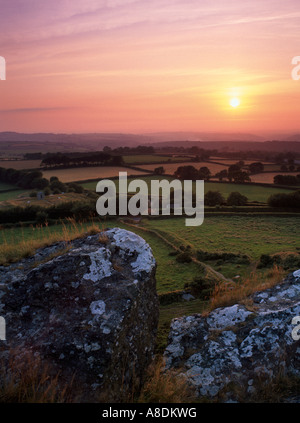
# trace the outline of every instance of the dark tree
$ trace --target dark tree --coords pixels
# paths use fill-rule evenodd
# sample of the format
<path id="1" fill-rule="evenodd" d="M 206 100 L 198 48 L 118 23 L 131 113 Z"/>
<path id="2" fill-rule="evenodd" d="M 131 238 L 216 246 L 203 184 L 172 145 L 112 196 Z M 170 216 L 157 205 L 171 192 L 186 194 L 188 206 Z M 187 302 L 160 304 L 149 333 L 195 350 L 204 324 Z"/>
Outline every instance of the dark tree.
<path id="1" fill-rule="evenodd" d="M 238 192 L 231 192 L 227 199 L 227 205 L 232 206 L 243 206 L 248 202 L 248 198 L 240 193 Z"/>
<path id="2" fill-rule="evenodd" d="M 194 166 L 188 165 L 190 166 L 181 166 L 174 172 L 174 176 L 179 179 L 186 180 L 197 180 L 199 177 L 199 172 Z"/>
<path id="3" fill-rule="evenodd" d="M 221 193 L 218 191 L 209 191 L 205 194 L 204 199 L 204 204 L 207 206 L 213 206 L 225 204 L 225 200 Z"/>

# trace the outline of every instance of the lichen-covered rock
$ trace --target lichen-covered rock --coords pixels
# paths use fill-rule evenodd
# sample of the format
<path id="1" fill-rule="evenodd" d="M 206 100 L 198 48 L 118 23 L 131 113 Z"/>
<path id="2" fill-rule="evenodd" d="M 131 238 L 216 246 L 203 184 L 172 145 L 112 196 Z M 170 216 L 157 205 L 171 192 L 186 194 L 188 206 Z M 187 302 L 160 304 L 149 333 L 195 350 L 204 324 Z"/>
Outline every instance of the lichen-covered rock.
<path id="1" fill-rule="evenodd" d="M 47 362 L 54 375 L 59 372 L 61 381 L 68 383 L 75 374 L 76 385 L 81 387 L 82 397 L 86 402 L 94 400 L 94 392 L 102 392 L 104 398 L 111 401 L 118 401 L 130 391 L 132 384 L 142 379 L 145 369 L 153 355 L 158 319 L 158 301 L 155 278 L 156 263 L 149 245 L 140 237 L 129 231 L 117 228 L 73 241 L 68 251 L 60 255 L 59 251 L 65 247 L 64 243 L 58 243 L 54 246 L 40 250 L 35 258 L 31 258 L 9 268 L 0 269 L 7 288 L 0 299 L 1 314 L 6 320 L 7 341 L 0 344 L 0 358 L 5 358 L 10 348 L 18 350 L 21 357 L 29 351 L 35 356 L 39 356 L 43 362 Z M 46 252 L 57 253 L 58 256 L 48 261 Z M 37 260 L 46 261 L 31 270 L 30 266 Z"/>
<path id="2" fill-rule="evenodd" d="M 249 309 L 244 305 L 238 304 L 228 307 L 216 309 L 206 316 L 196 315 L 174 319 L 171 324 L 171 330 L 169 336 L 169 343 L 165 351 L 166 369 L 179 368 L 190 384 L 195 388 L 198 395 L 215 398 L 232 383 L 245 389 L 246 393 L 251 394 L 255 392 L 256 381 L 264 379 L 269 380 L 281 374 L 291 374 L 300 377 L 300 341 L 291 333 L 295 327 L 292 321 L 296 316 L 300 316 L 300 270 L 288 276 L 282 283 L 272 288 L 253 294 Z M 234 400 L 234 391 L 230 397 Z"/>

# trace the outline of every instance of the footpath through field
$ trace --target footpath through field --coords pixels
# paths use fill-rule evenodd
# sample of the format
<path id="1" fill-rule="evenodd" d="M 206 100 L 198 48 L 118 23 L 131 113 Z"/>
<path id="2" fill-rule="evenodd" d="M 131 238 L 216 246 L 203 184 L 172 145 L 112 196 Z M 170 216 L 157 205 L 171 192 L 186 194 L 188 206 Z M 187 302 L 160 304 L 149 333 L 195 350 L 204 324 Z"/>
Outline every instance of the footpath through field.
<path id="1" fill-rule="evenodd" d="M 169 246 L 176 251 L 180 253 L 182 251 L 177 247 L 172 243 L 172 242 L 167 239 L 159 232 L 155 230 L 146 228 L 139 225 L 138 226 L 127 222 L 122 219 L 121 222 L 125 225 L 133 228 L 137 228 L 145 232 L 150 233 L 159 238 Z M 227 278 L 221 273 L 217 271 L 210 266 L 196 259 L 195 257 L 191 256 L 191 260 L 195 263 L 200 265 L 204 267 L 208 274 L 208 275 L 211 274 L 219 279 L 223 280 L 223 281 L 232 283 L 233 282 L 231 279 Z"/>

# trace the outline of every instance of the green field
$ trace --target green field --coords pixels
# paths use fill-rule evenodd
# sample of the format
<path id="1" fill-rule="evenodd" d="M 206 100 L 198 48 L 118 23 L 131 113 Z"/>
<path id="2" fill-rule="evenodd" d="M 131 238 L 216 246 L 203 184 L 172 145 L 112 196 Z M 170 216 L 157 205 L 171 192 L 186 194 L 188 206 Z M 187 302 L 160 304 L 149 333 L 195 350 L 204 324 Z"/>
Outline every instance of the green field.
<path id="1" fill-rule="evenodd" d="M 0 202 L 3 201 L 11 200 L 16 199 L 20 196 L 27 195 L 29 195 L 30 191 L 26 190 L 18 189 L 20 190 L 15 190 L 4 192 L 0 192 Z"/>
<path id="2" fill-rule="evenodd" d="M 232 252 L 238 254 L 246 254 L 253 260 L 258 260 L 261 254 L 272 254 L 291 251 L 296 252 L 296 247 L 300 248 L 300 236 L 296 229 L 300 224 L 300 217 L 252 216 L 210 216 L 204 218 L 204 222 L 201 226 L 193 227 L 185 227 L 183 218 L 143 220 L 143 225 L 147 228 L 158 230 L 165 234 L 177 245 L 183 244 L 188 245 L 195 249 L 201 249 L 210 252 Z"/>
<path id="3" fill-rule="evenodd" d="M 230 193 L 235 191 L 239 192 L 247 197 L 250 202 L 256 201 L 266 203 L 268 198 L 273 194 L 282 193 L 290 193 L 291 191 L 283 188 L 269 187 L 251 185 L 243 184 L 227 183 L 209 182 L 205 182 L 205 192 L 209 191 L 209 190 L 221 192 L 225 199 L 227 198 Z"/>
<path id="4" fill-rule="evenodd" d="M 175 256 L 169 254 L 175 252 L 170 243 L 177 247 L 190 245 L 193 255 L 199 249 L 210 252 L 226 252 L 247 255 L 251 261 L 243 264 L 234 261 L 205 261 L 205 263 L 228 278 L 232 278 L 237 284 L 247 280 L 254 270 L 262 281 L 266 270 L 255 270 L 261 254 L 292 254 L 299 257 L 300 247 L 300 239 L 296 229 L 300 223 L 300 217 L 276 217 L 272 216 L 260 217 L 232 216 L 233 217 L 222 216 L 218 217 L 205 217 L 204 222 L 200 227 L 185 227 L 184 218 L 160 219 L 142 219 L 139 228 L 114 220 L 93 221 L 101 229 L 119 227 L 132 231 L 143 237 L 150 245 L 157 263 L 156 278 L 158 295 L 168 294 L 171 303 L 160 306 L 160 314 L 157 344 L 157 352 L 163 352 L 166 345 L 171 319 L 184 315 L 202 312 L 209 303 L 200 298 L 187 302 L 177 301 L 173 296 L 172 291 L 183 290 L 186 283 L 191 283 L 196 276 L 203 275 L 203 268 L 198 262 L 178 263 Z M 86 230 L 90 223 L 71 223 L 43 227 L 38 226 L 6 228 L 0 230 L 0 262 L 13 261 L 27 254 L 32 255 L 35 250 L 30 251 L 31 245 L 36 248 L 62 239 L 72 244 L 71 239 Z"/>
<path id="5" fill-rule="evenodd" d="M 212 191 L 217 191 L 221 192 L 225 199 L 226 199 L 231 192 L 237 191 L 246 196 L 250 202 L 257 201 L 257 202 L 266 203 L 270 195 L 280 193 L 288 193 L 292 191 L 282 188 L 271 187 L 273 186 L 268 187 L 243 184 L 228 183 L 210 182 L 205 182 L 204 185 L 205 192 Z M 172 180 L 171 177 L 158 176 L 148 175 L 150 176 L 137 177 L 147 182 L 149 193 L 150 193 L 151 180 L 158 180 L 165 179 Z M 89 189 L 95 192 L 96 186 L 98 181 L 92 181 L 80 184 L 86 189 Z M 118 179 L 115 180 L 117 191 L 118 193 Z M 132 181 L 135 178 L 129 177 L 128 182 Z"/>
<path id="6" fill-rule="evenodd" d="M 132 230 L 144 238 L 150 245 L 158 264 L 156 278 L 157 276 L 157 288 L 159 293 L 183 288 L 185 282 L 190 282 L 197 272 L 198 267 L 196 263 L 184 264 L 180 264 L 175 261 L 174 257 L 170 257 L 169 253 L 174 250 L 156 237 L 150 233 L 146 233 L 138 228 L 134 229 L 116 221 L 107 221 L 99 225 L 100 228 L 113 227 L 120 227 L 128 230 Z M 53 234 L 61 235 L 62 239 L 64 236 L 64 230 L 63 226 L 59 224 L 42 228 L 33 226 L 29 227 L 4 229 L 0 230 L 0 244 L 16 245 L 24 242 L 29 244 L 31 240 L 45 240 L 50 239 Z M 73 229 L 72 225 L 67 225 L 70 231 L 75 233 L 77 229 Z"/>
<path id="7" fill-rule="evenodd" d="M 16 186 L 8 183 L 2 182 L 0 182 L 0 192 L 4 190 L 9 190 L 17 188 Z"/>
<path id="8" fill-rule="evenodd" d="M 204 182 L 205 192 L 210 190 L 215 191 L 220 191 L 224 197 L 226 199 L 231 192 L 237 191 L 246 196 L 250 202 L 257 201 L 257 202 L 266 203 L 270 195 L 278 193 L 288 193 L 292 191 L 283 188 L 271 187 L 273 186 L 268 187 L 242 184 L 211 182 Z M 12 185 L 1 183 L 0 186 L 0 201 L 12 200 L 17 198 L 21 195 L 29 193 L 31 191 L 19 189 L 6 192 L 1 192 L 1 190 L 12 189 Z M 137 178 L 146 181 L 150 194 L 151 180 L 158 180 L 165 179 L 172 180 L 171 177 L 148 175 L 150 176 L 138 176 Z M 89 182 L 79 183 L 86 189 L 95 191 L 98 180 L 94 180 Z M 117 191 L 118 193 L 118 179 L 115 179 Z M 130 177 L 129 176 L 128 181 L 129 182 L 136 178 Z M 6 186 L 10 188 L 4 188 Z"/>
<path id="9" fill-rule="evenodd" d="M 210 252 L 228 252 L 248 255 L 251 264 L 241 264 L 233 262 L 211 262 L 207 263 L 227 277 L 232 278 L 237 275 L 248 276 L 253 269 L 261 254 L 290 253 L 298 254 L 300 243 L 299 235 L 295 229 L 300 223 L 300 217 L 281 217 L 267 216 L 263 217 L 229 216 L 211 217 L 206 217 L 203 224 L 198 227 L 186 227 L 184 218 L 162 219 L 143 219 L 141 223 L 142 228 L 129 226 L 115 220 L 108 220 L 98 224 L 100 228 L 113 227 L 118 226 L 135 232 L 144 238 L 150 245 L 158 264 L 157 271 L 157 288 L 159 293 L 183 289 L 186 282 L 191 282 L 194 276 L 198 275 L 200 270 L 198 263 L 177 263 L 175 256 L 169 255 L 174 249 L 151 231 L 157 231 L 167 240 L 178 248 L 180 245 L 191 246 L 193 252 L 199 249 Z M 54 232 L 64 237 L 64 229 L 62 225 L 54 225 L 43 228 L 29 227 L 5 229 L 0 230 L 0 244 L 5 245 L 17 245 L 23 242 L 28 243 L 32 240 L 49 240 Z M 148 232 L 141 229 L 146 228 Z M 68 226 L 73 230 L 72 225 Z"/>
<path id="10" fill-rule="evenodd" d="M 250 264 L 242 264 L 228 261 L 226 262 L 212 261 L 208 263 L 216 270 L 222 273 L 225 277 L 232 278 L 236 276 L 247 277 L 251 273 L 262 254 L 290 253 L 294 254 L 298 254 L 300 247 L 300 238 L 295 229 L 300 223 L 300 217 L 292 217 L 286 218 L 270 216 L 253 217 L 241 216 L 218 216 L 220 217 L 209 216 L 204 219 L 204 223 L 198 227 L 185 227 L 183 218 L 161 220 L 160 219 L 144 220 L 143 225 L 147 228 L 157 230 L 168 240 L 177 246 L 181 245 L 190 246 L 194 252 L 199 249 L 209 252 L 230 253 L 246 255 L 250 258 Z"/>

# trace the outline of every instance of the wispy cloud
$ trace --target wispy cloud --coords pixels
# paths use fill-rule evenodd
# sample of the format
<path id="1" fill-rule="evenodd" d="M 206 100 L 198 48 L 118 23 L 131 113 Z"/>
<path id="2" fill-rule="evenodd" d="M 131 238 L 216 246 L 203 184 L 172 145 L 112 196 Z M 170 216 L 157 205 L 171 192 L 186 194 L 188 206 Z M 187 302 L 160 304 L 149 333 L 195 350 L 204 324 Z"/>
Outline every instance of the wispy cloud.
<path id="1" fill-rule="evenodd" d="M 1 85 L 0 113 L 5 116 L 5 121 L 36 124 L 35 115 L 39 115 L 41 124 L 55 125 L 57 120 L 49 118 L 53 113 L 58 112 L 61 125 L 91 125 L 88 129 L 95 129 L 92 125 L 126 121 L 138 122 L 158 118 L 163 122 L 164 113 L 169 116 L 175 110 L 174 121 L 178 122 L 187 114 L 197 115 L 198 111 L 208 119 L 217 121 L 221 114 L 220 110 L 211 116 L 206 111 L 208 98 L 213 101 L 218 97 L 226 96 L 231 87 L 240 86 L 251 95 L 261 96 L 272 93 L 282 96 L 296 90 L 290 78 L 291 57 L 299 54 L 300 14 L 298 0 L 213 0 L 72 0 L 1 0 L 0 26 L 1 30 L 0 53 L 7 60 L 7 81 Z M 83 109 L 85 121 L 80 122 Z M 184 105 L 179 98 L 188 99 Z M 270 106 L 270 110 L 275 108 L 274 101 Z M 290 106 L 292 112 L 296 99 Z M 191 111 L 192 105 L 196 108 L 196 112 Z M 129 110 L 134 110 L 134 115 L 129 114 Z M 196 116 L 193 124 L 197 126 Z M 67 123 L 73 117 L 73 123 Z"/>
<path id="2" fill-rule="evenodd" d="M 70 108 L 68 107 L 35 107 L 33 108 L 20 108 L 4 109 L 0 109 L 0 113 L 3 114 L 7 114 L 30 113 L 34 113 L 34 114 L 42 112 L 62 111 L 70 110 Z"/>

